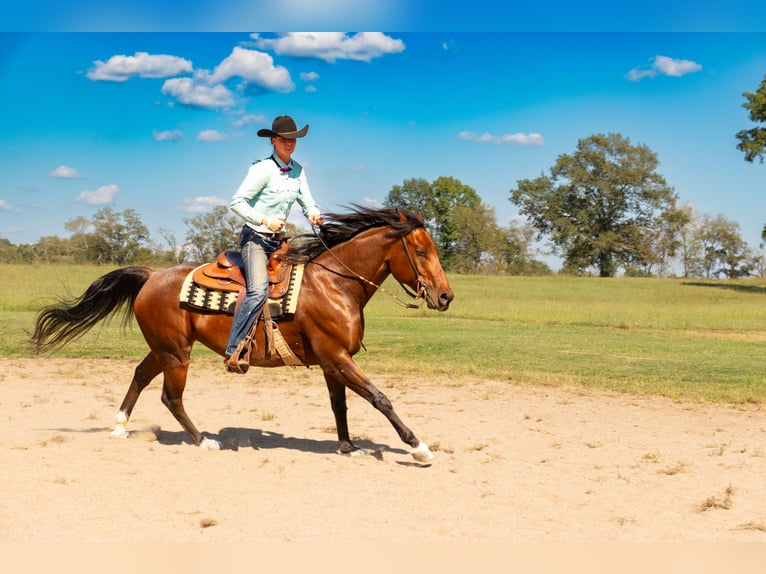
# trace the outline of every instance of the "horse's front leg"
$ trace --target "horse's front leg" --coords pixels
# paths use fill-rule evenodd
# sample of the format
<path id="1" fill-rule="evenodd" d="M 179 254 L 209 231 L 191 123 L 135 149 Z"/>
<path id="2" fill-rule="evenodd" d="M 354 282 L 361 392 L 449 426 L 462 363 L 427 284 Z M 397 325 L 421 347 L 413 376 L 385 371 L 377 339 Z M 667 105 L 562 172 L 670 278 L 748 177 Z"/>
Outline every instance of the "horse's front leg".
<path id="1" fill-rule="evenodd" d="M 350 438 L 348 427 L 347 416 L 346 388 L 342 382 L 325 372 L 325 379 L 329 393 L 332 410 L 335 418 L 338 441 L 338 449 L 336 453 L 349 456 L 366 455 L 367 451 L 353 444 Z"/>
<path id="2" fill-rule="evenodd" d="M 339 441 L 339 450 L 343 449 L 344 445 L 348 445 L 352 450 L 359 450 L 350 442 L 347 422 L 345 392 L 341 395 L 338 389 L 333 394 L 333 387 L 337 387 L 339 383 L 349 388 L 368 401 L 389 420 L 403 442 L 413 447 L 411 453 L 414 459 L 419 462 L 428 462 L 433 459 L 433 455 L 428 446 L 417 438 L 414 434 L 401 420 L 396 413 L 390 401 L 364 374 L 350 356 L 346 356 L 329 365 L 322 365 L 330 392 L 333 409 L 335 415 Z"/>

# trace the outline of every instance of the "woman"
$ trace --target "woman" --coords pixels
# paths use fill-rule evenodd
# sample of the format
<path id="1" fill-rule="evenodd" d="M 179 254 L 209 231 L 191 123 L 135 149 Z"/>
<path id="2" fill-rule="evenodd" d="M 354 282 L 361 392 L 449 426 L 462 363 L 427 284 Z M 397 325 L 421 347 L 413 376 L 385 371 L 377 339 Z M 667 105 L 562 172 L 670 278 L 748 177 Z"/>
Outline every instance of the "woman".
<path id="1" fill-rule="evenodd" d="M 226 351 L 225 367 L 228 372 L 244 373 L 249 366 L 245 361 L 241 361 L 237 347 L 247 334 L 267 299 L 268 291 L 267 263 L 270 254 L 278 248 L 283 238 L 286 219 L 293 204 L 297 200 L 311 225 L 321 225 L 322 216 L 311 194 L 303 167 L 292 158 L 298 138 L 304 137 L 309 129 L 308 124 L 299 131 L 293 118 L 287 115 L 275 117 L 270 130 L 265 128 L 258 131 L 258 137 L 270 137 L 274 152 L 269 158 L 253 163 L 230 203 L 231 209 L 245 220 L 239 239 L 247 288 L 245 296 L 235 313 Z"/>

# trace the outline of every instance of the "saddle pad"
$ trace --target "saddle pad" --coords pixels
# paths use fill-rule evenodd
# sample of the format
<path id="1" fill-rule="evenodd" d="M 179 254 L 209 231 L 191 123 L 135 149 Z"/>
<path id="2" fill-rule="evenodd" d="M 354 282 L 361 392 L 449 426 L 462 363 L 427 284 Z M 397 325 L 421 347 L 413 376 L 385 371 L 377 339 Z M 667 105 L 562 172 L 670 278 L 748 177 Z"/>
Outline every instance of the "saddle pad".
<path id="1" fill-rule="evenodd" d="M 212 288 L 200 285 L 194 280 L 196 272 L 207 264 L 203 264 L 188 273 L 183 283 L 179 296 L 180 302 L 185 303 L 192 307 L 202 310 L 233 315 L 236 308 L 239 292 Z M 270 309 L 273 319 L 277 320 L 286 315 L 293 315 L 296 309 L 303 275 L 304 265 L 293 265 L 286 290 L 275 295 L 273 289 L 269 296 Z"/>

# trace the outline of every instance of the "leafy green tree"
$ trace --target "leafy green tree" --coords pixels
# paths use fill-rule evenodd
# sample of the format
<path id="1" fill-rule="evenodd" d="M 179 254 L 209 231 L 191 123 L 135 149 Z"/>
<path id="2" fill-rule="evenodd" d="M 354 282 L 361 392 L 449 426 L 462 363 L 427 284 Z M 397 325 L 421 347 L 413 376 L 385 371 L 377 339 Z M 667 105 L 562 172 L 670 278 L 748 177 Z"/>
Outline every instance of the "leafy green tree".
<path id="1" fill-rule="evenodd" d="M 678 210 L 683 213 L 683 219 L 680 223 L 678 231 L 678 236 L 679 246 L 677 252 L 678 257 L 682 268 L 681 273 L 684 278 L 688 278 L 694 276 L 696 268 L 700 267 L 702 247 L 699 239 L 699 235 L 697 231 L 699 218 L 693 206 L 689 204 L 679 206 Z"/>
<path id="2" fill-rule="evenodd" d="M 238 241 L 239 233 L 242 227 L 242 219 L 232 213 L 227 205 L 219 205 L 214 207 L 213 211 L 183 220 L 187 226 L 186 245 L 190 258 L 195 261 L 202 262 L 213 260 L 220 253 L 227 250 L 238 249 Z"/>
<path id="3" fill-rule="evenodd" d="M 459 207 L 482 210 L 482 203 L 480 198 L 473 188 L 452 177 L 441 176 L 431 183 L 432 197 L 431 201 L 432 217 L 432 226 L 440 251 L 441 257 L 450 262 L 457 252 L 458 248 L 458 242 L 463 232 L 454 216 L 455 212 Z M 494 211 L 491 218 L 494 222 Z"/>
<path id="4" fill-rule="evenodd" d="M 97 211 L 90 220 L 83 217 L 78 217 L 66 222 L 65 227 L 74 234 L 69 239 L 72 250 L 72 256 L 76 262 L 122 265 L 145 262 L 151 258 L 152 250 L 148 247 L 149 235 L 148 228 L 143 224 L 137 212 L 131 208 L 120 212 L 107 207 Z"/>
<path id="5" fill-rule="evenodd" d="M 690 210 L 686 208 L 677 208 L 668 210 L 660 214 L 656 228 L 646 230 L 650 240 L 644 244 L 649 250 L 641 260 L 643 272 L 642 276 L 654 276 L 665 277 L 670 274 L 672 260 L 684 248 L 684 230 L 690 222 L 692 216 Z"/>
<path id="6" fill-rule="evenodd" d="M 426 180 L 419 178 L 405 180 L 402 185 L 394 185 L 384 201 L 385 206 L 406 208 L 422 214 L 427 227 L 438 247 L 443 267 L 450 269 L 461 245 L 465 245 L 465 239 L 462 235 L 463 231 L 455 220 L 456 208 L 461 207 L 480 209 L 481 199 L 473 188 L 452 177 L 441 176 L 429 184 Z"/>
<path id="7" fill-rule="evenodd" d="M 750 129 L 742 130 L 737 133 L 736 137 L 739 141 L 737 148 L 745 154 L 745 160 L 752 163 L 757 157 L 762 164 L 766 155 L 766 77 L 763 78 L 757 91 L 753 93 L 749 92 L 742 93 L 747 101 L 741 106 L 749 111 L 749 119 L 757 124 L 762 124 Z"/>
<path id="8" fill-rule="evenodd" d="M 717 277 L 723 275 L 728 278 L 736 278 L 748 276 L 753 270 L 753 255 L 749 247 L 741 237 L 739 224 L 730 220 L 719 214 L 715 217 L 703 216 L 700 220 L 696 232 L 698 241 L 701 247 L 701 255 L 700 259 L 702 271 L 707 278 Z"/>
<path id="9" fill-rule="evenodd" d="M 576 152 L 559 156 L 549 175 L 518 181 L 516 189 L 512 189 L 510 198 L 528 218 L 540 236 L 549 235 L 557 252 L 563 256 L 565 270 L 580 273 L 594 265 L 602 277 L 613 276 L 619 267 L 646 264 L 655 252 L 651 242 L 660 226 L 663 214 L 675 208 L 676 196 L 663 177 L 656 172 L 659 163 L 656 155 L 645 145 L 631 145 L 630 140 L 619 134 L 598 134 L 578 141 Z"/>
<path id="10" fill-rule="evenodd" d="M 39 239 L 37 243 L 31 246 L 32 257 L 35 261 L 48 264 L 55 263 L 74 262 L 74 248 L 70 239 L 63 239 L 57 236 L 44 236 Z"/>
<path id="11" fill-rule="evenodd" d="M 482 204 L 475 208 L 463 205 L 457 205 L 452 215 L 452 221 L 456 229 L 460 231 L 453 242 L 453 253 L 451 265 L 451 270 L 461 273 L 496 273 L 503 269 L 502 251 L 503 235 L 502 231 L 497 224 L 494 208 Z"/>
<path id="12" fill-rule="evenodd" d="M 0 263 L 13 263 L 21 260 L 21 254 L 18 247 L 6 238 L 0 238 Z"/>
<path id="13" fill-rule="evenodd" d="M 101 209 L 95 213 L 91 221 L 93 229 L 92 235 L 93 243 L 88 247 L 91 254 L 91 260 L 101 263 L 120 265 L 144 261 L 151 257 L 151 250 L 145 245 L 149 238 L 148 228 L 143 224 L 137 212 L 129 208 L 120 213 L 108 207 Z"/>
<path id="14" fill-rule="evenodd" d="M 500 251 L 505 272 L 514 275 L 546 275 L 551 274 L 551 269 L 547 264 L 535 258 L 536 251 L 533 247 L 536 230 L 530 225 L 512 221 L 510 227 L 502 229 L 503 237 L 503 243 Z"/>
<path id="15" fill-rule="evenodd" d="M 422 214 L 431 232 L 430 225 L 435 215 L 432 205 L 433 193 L 431 185 L 427 180 L 420 178 L 405 179 L 402 185 L 394 185 L 385 199 L 384 204 L 389 207 L 401 207 Z"/>

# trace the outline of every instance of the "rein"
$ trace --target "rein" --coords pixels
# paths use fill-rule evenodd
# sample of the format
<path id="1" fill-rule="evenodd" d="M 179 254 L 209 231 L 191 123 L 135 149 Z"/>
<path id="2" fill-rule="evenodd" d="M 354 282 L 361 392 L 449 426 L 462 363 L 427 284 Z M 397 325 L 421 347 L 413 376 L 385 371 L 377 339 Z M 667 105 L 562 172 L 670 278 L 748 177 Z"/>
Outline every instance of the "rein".
<path id="1" fill-rule="evenodd" d="M 405 241 L 405 236 L 400 237 L 408 260 L 415 274 L 418 287 L 417 294 L 411 292 L 402 282 L 397 279 L 397 281 L 408 296 L 416 300 L 421 299 L 420 304 L 414 304 L 403 301 L 396 295 L 388 291 L 383 287 L 358 274 L 342 261 L 338 257 L 327 245 L 312 225 L 312 231 L 317 239 L 324 247 L 326 251 L 332 255 L 334 259 L 354 277 L 382 292 L 389 296 L 396 303 L 405 308 L 412 309 L 420 309 L 424 301 L 423 292 L 425 289 L 420 279 L 420 274 L 416 266 Z"/>

